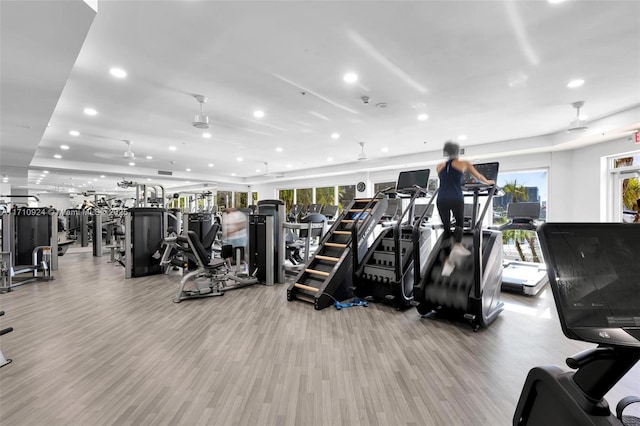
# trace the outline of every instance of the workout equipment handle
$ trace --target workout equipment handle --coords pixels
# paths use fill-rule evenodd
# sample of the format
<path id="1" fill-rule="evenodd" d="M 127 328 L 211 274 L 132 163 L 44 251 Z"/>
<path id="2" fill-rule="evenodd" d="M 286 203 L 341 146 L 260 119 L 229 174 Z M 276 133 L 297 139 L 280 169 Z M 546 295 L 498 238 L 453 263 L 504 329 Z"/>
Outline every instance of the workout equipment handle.
<path id="1" fill-rule="evenodd" d="M 14 330 L 13 327 L 10 327 L 0 330 L 0 336 L 1 336 L 8 333 L 12 332 Z"/>

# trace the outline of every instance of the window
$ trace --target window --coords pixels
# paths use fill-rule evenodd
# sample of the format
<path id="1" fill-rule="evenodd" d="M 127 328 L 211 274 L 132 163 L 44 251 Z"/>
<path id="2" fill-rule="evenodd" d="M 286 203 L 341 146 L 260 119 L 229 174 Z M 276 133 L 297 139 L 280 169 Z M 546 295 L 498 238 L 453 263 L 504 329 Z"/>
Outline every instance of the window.
<path id="1" fill-rule="evenodd" d="M 374 186 L 374 193 L 376 193 L 381 190 L 390 187 L 395 188 L 396 184 L 396 182 L 383 182 L 379 183 L 375 183 Z"/>
<path id="2" fill-rule="evenodd" d="M 507 207 L 510 203 L 525 202 L 540 202 L 540 214 L 537 220 L 546 220 L 547 192 L 547 170 L 540 171 L 531 171 L 499 173 L 497 181 L 498 186 L 502 188 L 504 195 L 493 198 L 493 224 L 498 226 L 508 222 L 507 213 Z M 540 263 L 542 260 L 541 256 L 542 252 L 535 231 L 531 230 L 502 230 L 504 259 Z"/>
<path id="3" fill-rule="evenodd" d="M 232 199 L 232 192 L 228 191 L 218 191 L 216 197 L 216 204 L 218 207 L 219 211 L 223 210 L 226 208 L 231 207 Z"/>
<path id="4" fill-rule="evenodd" d="M 235 192 L 234 195 L 234 207 L 237 208 L 247 208 L 248 206 L 248 193 L 244 192 Z"/>
<path id="5" fill-rule="evenodd" d="M 316 203 L 324 206 L 331 205 L 335 205 L 335 187 L 322 187 L 320 188 L 316 188 Z"/>
<path id="6" fill-rule="evenodd" d="M 292 189 L 281 189 L 283 190 L 279 190 L 279 199 L 285 202 L 286 209 L 287 213 L 291 208 L 293 204 L 293 200 L 294 190 Z"/>
<path id="7" fill-rule="evenodd" d="M 607 191 L 607 198 L 608 202 L 607 211 L 607 216 L 612 222 L 640 223 L 640 151 L 628 153 L 624 155 L 611 158 L 609 163 L 610 181 Z"/>
<path id="8" fill-rule="evenodd" d="M 339 206 L 340 210 L 347 207 L 355 197 L 356 189 L 355 185 L 343 185 L 338 187 L 339 197 Z"/>
<path id="9" fill-rule="evenodd" d="M 296 202 L 297 204 L 301 204 L 305 206 L 308 206 L 313 203 L 313 192 L 312 188 L 302 188 L 296 190 Z"/>

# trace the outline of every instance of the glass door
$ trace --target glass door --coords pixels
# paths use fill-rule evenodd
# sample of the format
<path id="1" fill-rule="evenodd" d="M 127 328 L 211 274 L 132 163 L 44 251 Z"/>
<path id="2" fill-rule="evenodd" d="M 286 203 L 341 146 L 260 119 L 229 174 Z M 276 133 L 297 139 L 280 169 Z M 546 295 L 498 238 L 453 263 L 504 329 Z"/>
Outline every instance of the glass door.
<path id="1" fill-rule="evenodd" d="M 619 207 L 619 221 L 627 223 L 640 223 L 640 209 L 639 205 L 640 201 L 640 171 L 620 173 L 617 186 L 618 194 L 618 198 L 617 202 Z"/>

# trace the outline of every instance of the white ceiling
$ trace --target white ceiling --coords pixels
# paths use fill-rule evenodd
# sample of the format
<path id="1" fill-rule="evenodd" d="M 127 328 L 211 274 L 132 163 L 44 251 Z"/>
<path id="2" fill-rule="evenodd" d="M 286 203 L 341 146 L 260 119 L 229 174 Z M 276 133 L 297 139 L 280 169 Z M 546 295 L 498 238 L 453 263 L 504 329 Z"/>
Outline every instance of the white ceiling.
<path id="1" fill-rule="evenodd" d="M 564 132 L 575 115 L 571 102 L 586 100 L 582 111 L 590 122 L 631 110 L 607 130 L 640 128 L 640 1 L 569 1 L 553 5 L 547 1 L 187 1 L 100 1 L 94 19 L 92 10 L 80 0 L 1 1 L 2 26 L 2 173 L 11 175 L 12 184 L 41 189 L 66 189 L 78 185 L 99 190 L 113 189 L 117 180 L 150 180 L 174 187 L 190 182 L 255 183 L 265 179 L 265 161 L 271 173 L 289 176 L 328 166 L 352 170 L 362 169 L 372 162 L 356 161 L 364 140 L 366 153 L 372 161 L 439 151 L 444 141 L 465 133 L 467 146 Z M 210 140 L 190 124 L 200 107 L 193 94 L 206 95 L 204 111 L 211 119 Z M 131 140 L 136 166 L 129 166 L 123 154 L 127 147 L 123 140 Z M 118 80 L 109 74 L 113 65 L 125 69 L 128 77 Z M 348 70 L 360 75 L 357 84 L 347 84 L 342 78 Z M 574 78 L 585 79 L 584 87 L 569 90 L 565 85 Z M 173 179 L 159 178 L 158 170 L 173 171 Z M 93 118 L 82 113 L 86 106 L 99 111 Z M 266 112 L 262 119 L 252 117 L 256 108 Z M 419 113 L 430 115 L 426 121 L 416 120 Z M 50 173 L 37 185 L 42 170 Z M 70 129 L 80 131 L 79 137 L 70 136 Z"/>

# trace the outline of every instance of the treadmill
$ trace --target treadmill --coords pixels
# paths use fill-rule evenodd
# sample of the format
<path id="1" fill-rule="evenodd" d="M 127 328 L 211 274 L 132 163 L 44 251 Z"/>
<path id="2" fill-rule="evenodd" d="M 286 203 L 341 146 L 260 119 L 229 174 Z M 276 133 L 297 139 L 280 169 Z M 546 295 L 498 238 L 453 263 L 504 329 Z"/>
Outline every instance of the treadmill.
<path id="1" fill-rule="evenodd" d="M 531 296 L 537 295 L 542 288 L 549 282 L 545 262 L 539 263 L 514 260 L 505 260 L 503 264 L 502 283 L 501 289 L 504 291 L 509 291 Z M 507 214 L 508 222 L 500 227 L 500 231 L 515 230 L 535 232 L 537 228 L 536 220 L 539 218 L 540 210 L 540 202 L 513 202 L 508 204 L 507 209 Z"/>
<path id="2" fill-rule="evenodd" d="M 604 397 L 615 384 L 630 371 L 640 359 L 640 264 L 637 257 L 640 252 L 640 225 L 619 223 L 548 223 L 540 226 L 538 233 L 549 270 L 549 277 L 562 330 L 567 338 L 598 344 L 597 348 L 590 348 L 568 358 L 567 365 L 576 371 L 566 371 L 554 366 L 534 367 L 528 374 L 514 414 L 513 426 L 561 425 L 565 426 L 634 425 L 640 424 L 640 418 L 624 414 L 625 408 L 632 404 L 640 403 L 638 396 L 625 397 L 618 402 L 614 415 Z"/>

